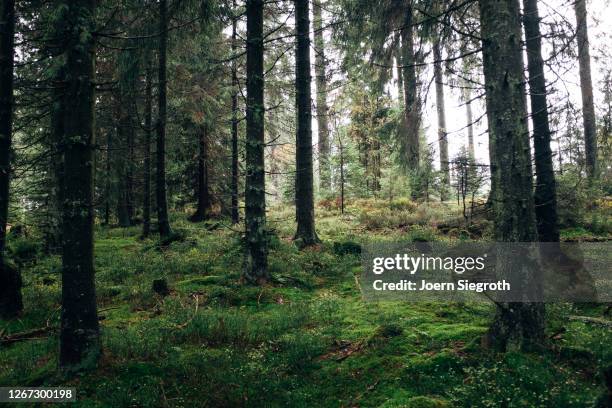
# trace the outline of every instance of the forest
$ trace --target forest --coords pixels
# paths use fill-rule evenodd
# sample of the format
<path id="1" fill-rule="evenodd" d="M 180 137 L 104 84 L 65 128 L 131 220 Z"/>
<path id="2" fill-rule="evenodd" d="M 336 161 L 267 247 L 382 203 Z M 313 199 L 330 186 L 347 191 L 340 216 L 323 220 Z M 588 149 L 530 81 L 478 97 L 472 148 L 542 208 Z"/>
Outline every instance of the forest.
<path id="1" fill-rule="evenodd" d="M 88 407 L 335 407 L 426 408 L 465 407 L 612 407 L 612 45 L 612 3 L 607 0 L 0 0 L 0 388 L 55 387 L 75 389 L 75 400 L 64 404 Z M 489 297 L 474 301 L 373 298 L 368 288 L 368 258 L 375 249 L 400 245 L 471 245 L 524 246 L 526 257 L 497 252 L 495 276 L 519 274 L 527 289 L 565 281 L 582 287 L 589 253 L 576 258 L 560 252 L 569 245 L 597 249 L 605 267 L 588 285 L 597 296 L 499 300 Z M 548 272 L 542 285 L 536 277 L 544 267 Z M 43 400 L 27 400 L 34 406 L 47 405 Z M 21 407 L 27 401 L 1 400 Z"/>

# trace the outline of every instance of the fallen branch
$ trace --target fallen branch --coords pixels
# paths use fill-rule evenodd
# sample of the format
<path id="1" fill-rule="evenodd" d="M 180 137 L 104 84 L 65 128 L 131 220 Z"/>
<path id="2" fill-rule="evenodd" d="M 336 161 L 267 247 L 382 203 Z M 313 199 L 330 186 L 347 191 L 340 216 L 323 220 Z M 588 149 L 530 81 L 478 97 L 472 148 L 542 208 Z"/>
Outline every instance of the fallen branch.
<path id="1" fill-rule="evenodd" d="M 584 316 L 569 316 L 569 320 L 575 321 L 579 321 L 585 323 L 600 325 L 608 328 L 612 328 L 612 321 L 606 319 Z"/>
<path id="2" fill-rule="evenodd" d="M 9 335 L 0 338 L 0 345 L 9 345 L 19 341 L 39 339 L 44 337 L 55 330 L 57 328 L 49 326 L 45 326 L 47 327 L 39 328 L 23 332 L 16 333 Z"/>

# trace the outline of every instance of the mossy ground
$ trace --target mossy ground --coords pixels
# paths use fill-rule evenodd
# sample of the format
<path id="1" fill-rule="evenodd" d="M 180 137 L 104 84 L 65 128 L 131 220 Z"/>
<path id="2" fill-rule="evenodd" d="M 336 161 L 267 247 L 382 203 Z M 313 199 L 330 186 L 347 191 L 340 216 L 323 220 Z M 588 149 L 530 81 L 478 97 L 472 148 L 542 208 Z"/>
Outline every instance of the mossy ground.
<path id="1" fill-rule="evenodd" d="M 318 210 L 317 226 L 323 245 L 301 251 L 292 244 L 292 212 L 273 210 L 270 217 L 274 229 L 269 261 L 274 283 L 262 288 L 244 285 L 240 280 L 242 257 L 239 233 L 223 227 L 210 232 L 203 224 L 188 223 L 186 215 L 174 214 L 173 226 L 185 239 L 162 249 L 154 239 L 139 240 L 139 228 L 96 229 L 96 278 L 104 354 L 97 369 L 66 381 L 57 372 L 57 334 L 0 347 L 0 386 L 66 385 L 78 388 L 78 406 L 89 407 L 157 406 L 180 407 L 290 406 L 295 407 L 498 407 L 589 407 L 604 390 L 600 370 L 612 360 L 612 336 L 608 329 L 566 319 L 571 314 L 601 316 L 604 306 L 559 304 L 548 306 L 549 333 L 553 335 L 549 351 L 533 354 L 519 353 L 493 354 L 481 349 L 479 340 L 492 318 L 493 306 L 485 304 L 411 303 L 363 303 L 356 278 L 361 272 L 359 256 L 335 243 L 418 238 L 442 239 L 430 225 L 436 221 L 435 210 L 427 210 L 427 222 L 401 226 L 354 212 L 342 216 L 336 211 Z M 26 311 L 20 320 L 0 322 L 4 334 L 59 324 L 60 259 L 46 256 L 24 267 Z M 167 278 L 172 293 L 163 299 L 150 291 L 153 279 Z"/>

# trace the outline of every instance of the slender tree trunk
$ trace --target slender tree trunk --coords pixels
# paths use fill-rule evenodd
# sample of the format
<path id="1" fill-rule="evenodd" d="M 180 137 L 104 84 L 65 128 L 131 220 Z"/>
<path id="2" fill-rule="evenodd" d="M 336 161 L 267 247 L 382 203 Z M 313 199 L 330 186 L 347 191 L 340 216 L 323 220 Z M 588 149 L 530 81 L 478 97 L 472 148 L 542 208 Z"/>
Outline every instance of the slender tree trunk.
<path id="1" fill-rule="evenodd" d="M 111 201 L 111 197 L 112 185 L 111 181 L 112 177 L 111 169 L 112 169 L 111 163 L 112 151 L 112 131 L 109 129 L 106 136 L 106 147 L 105 170 L 105 195 L 104 199 L 105 203 L 104 214 L 104 224 L 108 226 L 110 224 L 111 208 L 110 210 Z"/>
<path id="2" fill-rule="evenodd" d="M 70 25 L 63 37 L 66 50 L 66 95 L 65 126 L 62 144 L 65 166 L 64 170 L 63 213 L 62 300 L 60 346 L 60 366 L 67 371 L 79 370 L 96 365 L 100 352 L 99 328 L 96 304 L 93 255 L 93 211 L 94 119 L 94 97 L 95 47 L 92 33 L 95 29 L 94 0 L 74 0 L 64 3 L 66 15 L 64 19 Z"/>
<path id="3" fill-rule="evenodd" d="M 117 214 L 119 226 L 125 228 L 131 226 L 131 221 L 129 211 L 128 160 L 129 162 L 128 154 L 127 131 L 128 133 L 127 114 L 125 107 L 124 98 L 119 97 L 117 109 L 118 122 L 116 128 L 117 139 L 115 146 L 116 179 L 118 196 L 117 199 Z"/>
<path id="4" fill-rule="evenodd" d="M 420 152 L 419 145 L 419 108 L 414 48 L 413 19 L 413 14 L 412 6 L 408 4 L 404 10 L 404 22 L 401 30 L 403 83 L 404 87 L 404 100 L 405 104 L 403 130 L 405 156 L 406 168 L 413 170 L 418 170 Z"/>
<path id="5" fill-rule="evenodd" d="M 165 137 L 167 116 L 166 111 L 166 95 L 167 91 L 166 66 L 166 62 L 168 31 L 167 0 L 160 0 L 159 5 L 159 53 L 158 82 L 158 109 L 156 162 L 157 167 L 156 172 L 156 193 L 158 224 L 158 229 L 161 237 L 169 237 L 171 233 L 168 216 L 168 208 L 166 192 L 165 149 Z"/>
<path id="6" fill-rule="evenodd" d="M 468 144 L 468 154 L 471 159 L 475 161 L 475 148 L 474 141 L 473 120 L 473 116 L 471 102 L 471 93 L 469 89 L 465 89 L 464 93 L 466 101 L 466 116 L 467 122 Z"/>
<path id="7" fill-rule="evenodd" d="M 14 51 L 15 9 L 15 0 L 5 0 L 0 5 L 0 136 L 0 317 L 9 318 L 17 316 L 23 308 L 21 292 L 21 277 L 19 271 L 10 266 L 5 259 L 5 254 L 11 168 L 10 158 L 13 120 L 13 107 L 14 103 L 13 92 Z"/>
<path id="8" fill-rule="evenodd" d="M 197 208 L 195 213 L 190 218 L 190 220 L 196 222 L 206 220 L 210 211 L 210 207 L 211 203 L 209 190 L 208 171 L 208 151 L 206 131 L 205 127 L 203 126 L 200 133 L 199 142 L 198 167 L 197 203 Z"/>
<path id="9" fill-rule="evenodd" d="M 53 90 L 52 91 L 53 101 L 50 120 L 51 124 L 50 135 L 49 148 L 53 153 L 53 157 L 51 161 L 52 171 L 51 205 L 49 210 L 50 216 L 50 226 L 46 240 L 47 249 L 50 253 L 57 254 L 61 254 L 62 240 L 62 232 L 61 217 L 63 201 L 62 197 L 64 176 L 63 175 L 63 157 L 59 148 L 64 131 L 65 102 L 64 99 L 65 67 L 62 67 L 56 71 L 55 75 L 52 79 Z"/>
<path id="10" fill-rule="evenodd" d="M 520 9 L 518 0 L 479 0 L 487 110 L 491 151 L 491 172 L 493 181 L 498 186 L 493 190 L 494 230 L 496 240 L 502 242 L 534 242 L 537 238 L 532 183 L 530 148 L 526 116 L 526 107 L 521 40 Z M 498 307 L 495 319 L 484 339 L 486 346 L 503 351 L 511 347 L 528 348 L 541 344 L 544 340 L 544 307 L 542 303 L 506 303 Z M 537 279 L 533 276 L 538 270 L 532 261 L 535 257 L 534 251 L 528 249 L 522 256 L 511 257 L 500 253 L 496 265 L 500 278 L 512 272 L 513 276 L 521 276 L 526 287 L 537 284 Z"/>
<path id="11" fill-rule="evenodd" d="M 536 179 L 535 196 L 534 196 L 538 235 L 540 242 L 559 242 L 559 236 L 556 199 L 556 183 L 554 173 L 552 152 L 550 147 L 551 139 L 551 133 L 549 125 L 546 84 L 544 73 L 544 65 L 541 52 L 541 37 L 539 25 L 540 21 L 537 4 L 537 0 L 523 0 L 524 18 L 523 22 L 524 26 L 527 49 L 530 97 L 534 144 Z"/>
<path id="12" fill-rule="evenodd" d="M 344 162 L 344 147 L 342 141 L 343 140 L 339 140 L 340 165 L 340 184 L 341 194 L 340 198 L 341 204 L 341 214 L 344 214 L 345 202 L 345 185 Z"/>
<path id="13" fill-rule="evenodd" d="M 237 65 L 235 56 L 237 48 L 237 17 L 233 17 L 232 26 L 232 53 L 235 57 L 232 61 L 232 97 L 231 95 L 232 107 L 231 131 L 232 139 L 232 168 L 231 191 L 231 217 L 233 225 L 239 222 L 238 194 L 239 176 L 239 162 L 238 139 L 238 88 Z M 236 9 L 235 0 L 233 0 L 233 6 L 232 10 Z"/>
<path id="14" fill-rule="evenodd" d="M 318 129 L 319 177 L 319 185 L 321 190 L 325 191 L 329 190 L 331 186 L 329 158 L 330 148 L 328 118 L 327 91 L 326 65 L 325 52 L 325 43 L 323 33 L 323 28 L 321 0 L 313 0 L 313 17 L 315 60 L 316 90 L 317 91 L 316 102 L 316 109 Z"/>
<path id="15" fill-rule="evenodd" d="M 444 89 L 442 63 L 441 45 L 438 38 L 433 45 L 434 67 L 434 72 L 436 92 L 436 102 L 438 122 L 438 132 L 440 155 L 440 167 L 442 174 L 442 178 L 441 201 L 447 201 L 447 192 L 450 188 L 449 156 L 448 151 L 448 143 L 444 99 Z"/>
<path id="16" fill-rule="evenodd" d="M 151 145 L 152 123 L 152 75 L 151 62 L 149 59 L 147 62 L 146 78 L 145 101 L 145 116 L 144 151 L 144 172 L 143 176 L 144 180 L 143 203 L 143 224 L 142 237 L 145 238 L 149 236 L 151 228 Z"/>
<path id="17" fill-rule="evenodd" d="M 396 64 L 397 64 L 396 69 L 397 80 L 398 100 L 399 105 L 403 111 L 405 106 L 404 95 L 403 73 L 402 62 L 402 49 L 401 36 L 396 31 L 395 36 L 395 47 L 394 52 Z"/>
<path id="18" fill-rule="evenodd" d="M 262 284 L 269 280 L 269 273 L 267 267 L 267 239 L 265 193 L 264 132 L 264 117 L 265 113 L 264 98 L 264 77 L 263 12 L 264 0 L 246 0 L 247 28 L 246 55 L 247 91 L 246 116 L 246 167 L 245 200 L 246 252 L 244 278 L 251 283 Z"/>
<path id="19" fill-rule="evenodd" d="M 315 229 L 313 181 L 313 159 L 311 119 L 311 82 L 310 69 L 309 8 L 308 0 L 295 0 L 297 45 L 296 52 L 296 104 L 297 112 L 295 197 L 297 228 L 295 239 L 301 241 L 300 245 L 311 245 L 319 241 Z"/>
<path id="20" fill-rule="evenodd" d="M 593 95 L 593 87 L 591 77 L 589 43 L 587 23 L 587 19 L 586 0 L 577 0 L 574 2 L 577 25 L 577 31 L 576 35 L 578 46 L 579 69 L 583 111 L 584 137 L 587 175 L 592 179 L 596 177 L 598 169 L 597 153 L 596 119 L 595 115 Z"/>

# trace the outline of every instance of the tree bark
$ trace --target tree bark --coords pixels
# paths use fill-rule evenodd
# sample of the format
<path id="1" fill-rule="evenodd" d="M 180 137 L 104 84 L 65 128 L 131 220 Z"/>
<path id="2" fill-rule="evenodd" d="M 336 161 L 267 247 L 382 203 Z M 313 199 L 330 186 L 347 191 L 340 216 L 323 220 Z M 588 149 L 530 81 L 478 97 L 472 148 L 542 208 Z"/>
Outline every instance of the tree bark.
<path id="1" fill-rule="evenodd" d="M 420 152 L 419 145 L 419 106 L 417 89 L 416 66 L 415 62 L 412 6 L 409 4 L 404 7 L 404 21 L 400 32 L 402 47 L 402 76 L 404 88 L 404 97 L 405 107 L 402 127 L 403 131 L 405 161 L 407 169 L 418 170 Z"/>
<path id="2" fill-rule="evenodd" d="M 247 92 L 246 115 L 246 167 L 245 200 L 246 252 L 245 260 L 244 279 L 255 284 L 265 284 L 269 279 L 269 273 L 267 267 L 267 239 L 265 193 L 264 132 L 264 117 L 265 113 L 264 98 L 264 77 L 263 12 L 264 0 L 246 0 L 247 28 L 246 55 Z"/>
<path id="3" fill-rule="evenodd" d="M 526 116 L 526 107 L 521 40 L 520 9 L 518 0 L 479 0 L 488 123 L 489 131 L 492 181 L 497 186 L 492 192 L 495 239 L 500 242 L 534 242 L 537 238 L 532 183 L 530 148 Z M 495 319 L 484 338 L 485 345 L 497 350 L 504 351 L 511 347 L 528 348 L 541 344 L 544 340 L 544 310 L 543 303 L 503 303 L 497 309 Z M 530 260 L 535 257 L 534 251 L 527 249 L 522 257 L 511 257 L 504 254 L 498 258 L 496 265 L 497 273 L 502 277 L 510 272 L 516 277 L 519 273 L 526 288 L 535 285 L 538 281 L 533 275 L 538 271 Z"/>
<path id="4" fill-rule="evenodd" d="M 147 61 L 145 93 L 145 116 L 144 149 L 144 166 L 143 177 L 144 181 L 143 196 L 143 224 L 142 237 L 144 238 L 148 237 L 150 233 L 151 217 L 151 146 L 152 120 L 152 72 L 150 59 Z"/>
<path id="5" fill-rule="evenodd" d="M 210 212 L 211 203 L 209 190 L 208 169 L 208 151 L 206 130 L 203 125 L 199 136 L 198 165 L 197 203 L 197 208 L 195 213 L 190 217 L 190 221 L 197 222 L 207 219 Z"/>
<path id="6" fill-rule="evenodd" d="M 579 70 L 582 100 L 585 152 L 587 176 L 591 179 L 595 178 L 598 170 L 597 155 L 596 116 L 595 115 L 593 95 L 593 87 L 591 77 L 589 43 L 587 23 L 586 0 L 576 0 L 574 4 L 577 24 L 577 30 L 576 35 L 578 47 Z"/>
<path id="7" fill-rule="evenodd" d="M 130 208 L 129 185 L 128 178 L 129 154 L 128 131 L 129 123 L 128 114 L 125 108 L 126 104 L 125 99 L 120 96 L 118 99 L 117 113 L 118 119 L 116 129 L 117 138 L 115 145 L 115 161 L 117 189 L 117 214 L 119 226 L 125 228 L 131 226 Z"/>
<path id="8" fill-rule="evenodd" d="M 314 37 L 316 88 L 317 93 L 316 100 L 316 110 L 318 129 L 319 177 L 319 186 L 322 191 L 330 190 L 331 185 L 331 176 L 329 160 L 330 148 L 328 118 L 327 91 L 326 63 L 325 54 L 325 43 L 323 33 L 323 26 L 321 0 L 313 0 L 313 19 Z"/>
<path id="9" fill-rule="evenodd" d="M 296 162 L 295 195 L 297 229 L 294 240 L 300 240 L 300 245 L 311 245 L 319 241 L 315 230 L 314 207 L 313 180 L 312 134 L 311 123 L 312 118 L 311 111 L 311 80 L 310 69 L 309 8 L 308 0 L 295 0 L 297 46 L 296 51 L 296 107 L 297 111 L 296 136 Z"/>
<path id="10" fill-rule="evenodd" d="M 395 60 L 397 65 L 396 68 L 397 81 L 398 99 L 398 103 L 403 112 L 405 106 L 404 93 L 403 75 L 402 60 L 402 48 L 401 37 L 398 32 L 395 32 L 394 37 L 395 48 L 394 51 Z"/>
<path id="11" fill-rule="evenodd" d="M 112 167 L 111 162 L 112 152 L 111 154 L 113 148 L 112 143 L 112 131 L 108 129 L 106 137 L 106 146 L 105 169 L 105 177 L 104 218 L 104 225 L 110 225 L 111 210 L 110 205 L 111 207 L 112 175 L 111 171 Z"/>
<path id="12" fill-rule="evenodd" d="M 21 277 L 19 271 L 10 266 L 5 259 L 6 236 L 7 230 L 11 168 L 10 158 L 12 133 L 14 100 L 13 92 L 14 56 L 15 7 L 15 0 L 5 0 L 0 5 L 0 136 L 0 317 L 7 318 L 16 317 L 23 308 L 21 292 Z"/>
<path id="13" fill-rule="evenodd" d="M 60 346 L 60 366 L 66 371 L 76 371 L 94 366 L 100 355 L 99 327 L 96 306 L 93 254 L 93 173 L 95 140 L 94 135 L 94 96 L 95 48 L 93 34 L 95 27 L 94 13 L 95 9 L 94 0 L 76 0 L 64 3 L 65 15 L 63 20 L 69 23 L 63 37 L 66 57 L 66 70 L 65 125 L 61 149 L 64 156 L 64 179 L 62 219 L 63 240 L 62 269 L 62 300 Z"/>
<path id="14" fill-rule="evenodd" d="M 441 45 L 438 37 L 433 45 L 434 71 L 436 94 L 436 101 L 438 124 L 438 132 L 440 155 L 440 167 L 442 174 L 442 178 L 441 201 L 447 201 L 447 192 L 450 188 L 450 179 L 449 160 L 447 131 L 444 101 L 444 89 L 442 63 Z"/>
<path id="15" fill-rule="evenodd" d="M 164 238 L 171 236 L 171 231 L 168 216 L 168 209 L 166 189 L 165 150 L 165 137 L 167 116 L 166 109 L 167 89 L 166 68 L 168 31 L 167 0 L 160 0 L 159 5 L 159 45 L 158 90 L 158 108 L 156 164 L 156 198 L 158 221 L 158 230 L 161 237 Z"/>
<path id="16" fill-rule="evenodd" d="M 232 53 L 233 57 L 231 70 L 232 78 L 232 94 L 231 98 L 232 106 L 231 132 L 232 142 L 232 159 L 231 198 L 231 214 L 232 224 L 237 224 L 239 221 L 238 195 L 239 175 L 239 162 L 238 139 L 238 89 L 237 64 L 235 55 L 237 48 L 237 16 L 232 17 Z M 234 0 L 232 10 L 236 10 L 236 5 Z"/>
<path id="17" fill-rule="evenodd" d="M 552 152 L 550 147 L 551 135 L 549 124 L 546 83 L 544 73 L 544 65 L 541 50 L 541 37 L 539 25 L 540 19 L 536 0 L 523 0 L 524 17 L 523 22 L 525 33 L 527 52 L 531 113 L 533 128 L 536 180 L 534 200 L 539 242 L 559 242 L 559 236 L 556 199 L 556 183 L 554 173 Z"/>

